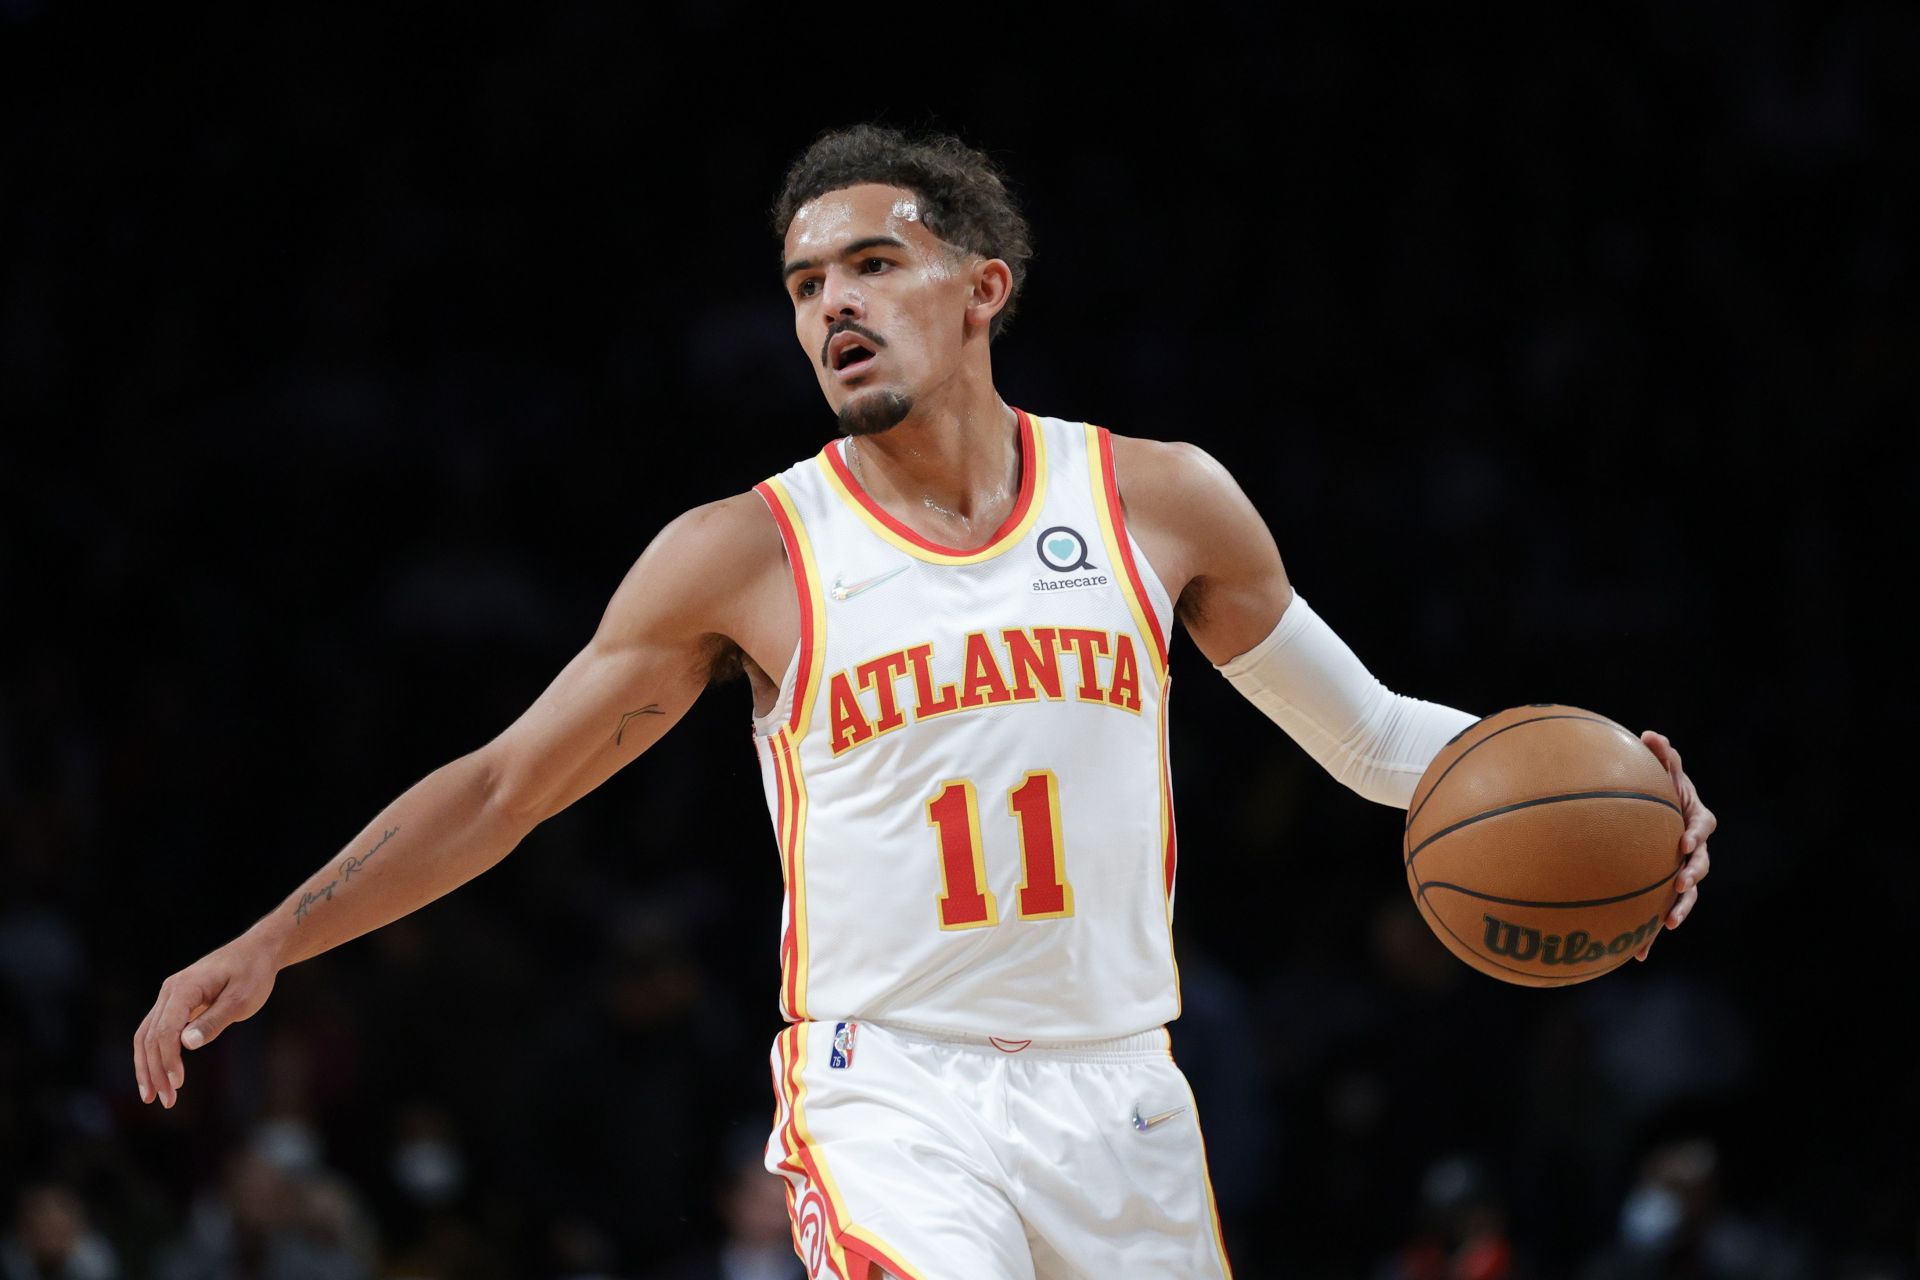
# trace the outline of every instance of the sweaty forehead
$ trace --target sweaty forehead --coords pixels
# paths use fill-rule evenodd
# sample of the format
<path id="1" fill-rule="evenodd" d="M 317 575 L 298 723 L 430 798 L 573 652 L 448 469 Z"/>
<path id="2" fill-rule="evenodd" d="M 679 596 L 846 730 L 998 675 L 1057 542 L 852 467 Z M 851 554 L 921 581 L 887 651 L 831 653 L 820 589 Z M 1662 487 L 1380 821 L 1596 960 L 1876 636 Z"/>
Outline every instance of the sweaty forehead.
<path id="1" fill-rule="evenodd" d="M 786 259 L 812 258 L 833 253 L 835 247 L 873 236 L 890 235 L 910 244 L 931 248 L 941 243 L 924 225 L 917 197 L 908 189 L 878 184 L 864 184 L 827 192 L 799 207 L 786 233 Z"/>

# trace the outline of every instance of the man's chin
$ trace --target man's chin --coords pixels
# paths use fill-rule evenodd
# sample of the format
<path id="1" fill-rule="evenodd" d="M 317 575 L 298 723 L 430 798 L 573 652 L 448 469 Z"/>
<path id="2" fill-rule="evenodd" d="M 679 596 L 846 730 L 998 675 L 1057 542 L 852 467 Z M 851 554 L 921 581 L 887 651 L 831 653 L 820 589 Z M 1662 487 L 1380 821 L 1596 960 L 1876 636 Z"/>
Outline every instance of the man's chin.
<path id="1" fill-rule="evenodd" d="M 914 402 L 911 396 L 893 390 L 875 389 L 864 393 L 856 393 L 840 406 L 837 414 L 841 433 L 849 436 L 871 436 L 890 430 L 906 419 L 912 411 Z"/>

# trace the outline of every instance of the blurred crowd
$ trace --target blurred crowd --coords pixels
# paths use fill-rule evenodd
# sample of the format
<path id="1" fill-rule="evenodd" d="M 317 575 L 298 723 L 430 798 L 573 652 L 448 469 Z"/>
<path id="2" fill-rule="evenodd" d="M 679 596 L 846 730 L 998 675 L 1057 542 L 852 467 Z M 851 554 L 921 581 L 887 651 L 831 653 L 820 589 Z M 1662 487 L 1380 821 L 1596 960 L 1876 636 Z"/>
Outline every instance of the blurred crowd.
<path id="1" fill-rule="evenodd" d="M 630 922 L 593 961 L 570 975 L 507 939 L 468 936 L 479 920 L 402 922 L 353 953 L 289 970 L 263 1016 L 193 1057 L 179 1109 L 140 1108 L 132 1095 L 124 1047 L 140 988 L 100 969 L 57 914 L 10 910 L 0 922 L 0 953 L 8 958 L 0 1102 L 12 1211 L 0 1248 L 3 1280 L 331 1280 L 525 1276 L 745 1280 L 797 1277 L 781 1184 L 762 1169 L 766 1082 L 754 1079 L 749 1007 L 714 999 L 697 960 L 698 908 Z M 1419 918 L 1395 901 L 1375 910 L 1358 972 L 1292 963 L 1256 983 L 1221 970 L 1188 936 L 1175 1049 L 1205 1109 L 1213 1181 L 1235 1259 L 1245 1275 L 1365 1275 L 1382 1280 L 1519 1280 L 1524 1277 L 1904 1280 L 1914 1274 L 1912 1201 L 1895 1194 L 1829 1222 L 1810 1216 L 1798 1139 L 1751 1105 L 1763 1059 L 1750 1012 L 1712 979 L 1651 966 L 1562 994 L 1520 1018 L 1431 940 Z M 37 1025 L 26 990 L 63 972 L 72 983 Z"/>
<path id="2" fill-rule="evenodd" d="M 783 164 L 815 131 L 884 103 L 779 121 L 713 90 L 704 58 L 662 58 L 641 18 L 571 2 L 449 33 L 440 24 L 285 7 L 222 31 L 158 10 L 129 16 L 109 50 L 67 5 L 0 3 L 0 318 L 0 1280 L 773 1280 L 796 1275 L 779 1184 L 758 1165 L 769 1121 L 780 888 L 739 686 L 715 689 L 661 747 L 447 900 L 282 976 L 263 1014 L 192 1055 L 177 1109 L 138 1104 L 129 1043 L 160 981 L 271 908 L 407 783 L 505 726 L 585 638 L 623 569 L 672 514 L 751 484 L 821 444 L 828 428 L 782 311 L 763 214 Z M 1181 647 L 1173 752 L 1181 834 L 1179 1060 L 1196 1086 L 1224 1226 L 1239 1275 L 1420 1280 L 1920 1280 L 1915 1072 L 1890 1046 L 1914 1019 L 1903 956 L 1913 845 L 1856 798 L 1881 695 L 1882 521 L 1912 501 L 1911 427 L 1920 333 L 1912 314 L 1917 16 L 1902 5 L 1767 1 L 1400 27 L 1325 9 L 1222 8 L 1190 65 L 1168 47 L 1098 100 L 1064 95 L 1039 114 L 1022 64 L 892 117 L 950 127 L 1004 155 L 1033 213 L 1041 256 L 996 366 L 1015 404 L 1200 443 L 1230 465 L 1273 526 L 1295 582 L 1390 687 L 1471 710 L 1559 699 L 1672 735 L 1723 827 L 1699 913 L 1641 966 L 1555 993 L 1507 989 L 1459 966 L 1425 930 L 1398 881 L 1398 816 L 1344 793 Z M 722 4 L 674 8 L 681 48 L 715 48 L 754 21 Z M 1167 66 L 1247 96 L 1170 105 Z M 791 71 L 739 55 L 731 74 L 786 85 Z M 1158 10 L 1122 4 L 1113 20 L 1159 27 Z"/>

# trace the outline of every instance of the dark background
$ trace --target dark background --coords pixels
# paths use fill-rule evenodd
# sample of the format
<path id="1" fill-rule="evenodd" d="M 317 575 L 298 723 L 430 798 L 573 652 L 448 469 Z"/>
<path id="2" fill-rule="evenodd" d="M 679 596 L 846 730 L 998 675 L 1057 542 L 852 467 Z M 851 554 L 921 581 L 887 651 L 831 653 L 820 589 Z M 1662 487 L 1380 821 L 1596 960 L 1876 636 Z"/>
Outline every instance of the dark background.
<path id="1" fill-rule="evenodd" d="M 1722 827 L 1700 909 L 1643 964 L 1558 992 L 1507 988 L 1467 971 L 1426 935 L 1395 866 L 1398 816 L 1338 787 L 1178 641 L 1173 749 L 1182 843 L 1178 928 L 1186 1001 L 1175 1048 L 1198 1090 L 1225 1228 L 1242 1276 L 1920 1275 L 1909 907 L 1915 888 L 1901 758 L 1878 745 L 1907 679 L 1890 606 L 1912 587 L 1891 523 L 1913 501 L 1915 113 L 1920 21 L 1905 4 L 1696 3 L 1492 17 L 1120 5 L 1068 43 L 959 10 L 909 32 L 896 13 L 563 5 L 352 18 L 312 5 L 215 16 L 0 2 L 0 1131 L 0 1236 L 46 1233 L 130 1276 L 648 1276 L 689 1264 L 730 1229 L 717 1190 L 766 1135 L 780 886 L 739 684 L 713 689 L 662 747 L 540 831 L 493 873 L 388 930 L 285 973 L 263 1014 L 196 1056 L 177 1110 L 138 1105 L 127 1046 L 160 981 L 270 909 L 405 785 L 503 728 L 585 640 L 622 573 L 667 519 L 816 451 L 833 428 L 792 334 L 766 214 L 785 164 L 821 128 L 868 118 L 955 131 L 1004 162 L 1033 220 L 1039 256 L 995 369 L 1012 404 L 1205 447 L 1235 473 L 1270 522 L 1296 584 L 1389 687 L 1472 711 L 1561 700 L 1671 735 Z"/>

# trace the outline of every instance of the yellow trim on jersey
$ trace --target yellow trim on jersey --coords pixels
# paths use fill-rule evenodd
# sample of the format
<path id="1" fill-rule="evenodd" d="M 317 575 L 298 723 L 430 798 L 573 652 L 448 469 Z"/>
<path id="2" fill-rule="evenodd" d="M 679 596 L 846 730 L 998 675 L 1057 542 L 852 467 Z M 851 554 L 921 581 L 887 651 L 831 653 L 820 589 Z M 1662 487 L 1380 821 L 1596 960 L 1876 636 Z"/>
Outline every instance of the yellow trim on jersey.
<path id="1" fill-rule="evenodd" d="M 1106 497 L 1106 473 L 1103 464 L 1097 426 L 1085 424 L 1088 464 L 1094 506 L 1111 566 L 1110 574 L 1121 590 L 1136 624 L 1138 644 L 1146 650 L 1158 682 L 1164 690 L 1168 670 L 1154 642 L 1154 632 L 1148 621 L 1149 602 L 1138 598 L 1124 566 L 1124 560 Z"/>
<path id="2" fill-rule="evenodd" d="M 781 863 L 785 928 L 780 951 L 780 980 L 778 1004 L 783 1017 L 791 1021 L 797 1017 L 789 997 L 793 971 L 788 955 L 787 942 L 791 936 L 797 957 L 798 937 L 795 922 L 798 914 L 794 906 L 791 889 L 794 883 L 791 860 L 791 818 L 796 804 L 791 797 L 785 764 L 782 757 L 782 729 L 765 742 L 773 777 L 776 796 L 776 841 Z"/>
<path id="3" fill-rule="evenodd" d="M 807 885 L 805 873 L 805 842 L 809 801 L 796 742 L 783 727 L 775 740 L 786 752 L 786 760 L 795 794 L 793 807 L 789 856 L 793 889 L 794 933 L 793 1016 L 803 1020 L 809 1017 L 806 1008 L 810 951 L 808 934 Z"/>
<path id="4" fill-rule="evenodd" d="M 820 1174 L 820 1189 L 829 1201 L 830 1213 L 821 1225 L 825 1235 L 824 1248 L 830 1269 L 849 1280 L 861 1280 L 854 1276 L 834 1224 L 834 1219 L 846 1220 L 845 1207 L 829 1170 L 806 1128 L 802 1107 L 805 1088 L 804 1071 L 810 1065 L 806 1035 L 810 1023 L 800 1022 L 789 1029 L 793 1036 L 788 1062 L 789 1082 L 789 1112 L 793 1141 L 797 1146 L 794 1155 L 803 1173 L 807 1177 L 808 1155 Z"/>
<path id="5" fill-rule="evenodd" d="M 1027 510 L 1017 526 L 978 550 L 964 555 L 952 555 L 913 543 L 887 527 L 851 492 L 827 458 L 824 450 L 814 458 L 833 493 L 879 537 L 914 558 L 936 564 L 957 566 L 981 563 L 1018 544 L 1034 526 L 1047 497 L 1048 457 L 1044 426 L 1037 420 L 1032 420 L 1034 484 Z"/>
<path id="6" fill-rule="evenodd" d="M 784 752 L 785 773 L 793 793 L 784 836 L 791 902 L 794 949 L 789 1016 L 805 1020 L 809 951 L 805 843 L 809 802 L 798 747 L 807 734 L 822 683 L 826 646 L 826 611 L 822 582 L 805 523 L 783 481 L 773 476 L 764 487 L 777 500 L 792 532 L 800 563 L 792 567 L 805 584 L 809 617 L 803 620 L 803 668 L 796 673 L 794 703 L 788 717 L 772 737 L 770 747 L 778 761 Z M 789 983 L 782 981 L 783 998 Z"/>
<path id="7" fill-rule="evenodd" d="M 1170 678 L 1161 690 L 1158 706 L 1158 748 L 1161 784 L 1160 822 L 1161 838 L 1159 847 L 1160 869 L 1168 944 L 1167 954 L 1172 967 L 1176 1004 L 1175 1020 L 1180 1016 L 1184 1006 L 1173 934 L 1173 896 L 1165 876 L 1165 853 L 1173 827 L 1173 820 L 1168 735 Z M 1170 1055 L 1171 1043 L 1169 1035 L 1168 1046 Z"/>
<path id="8" fill-rule="evenodd" d="M 792 528 L 802 561 L 799 567 L 807 584 L 811 616 L 811 652 L 808 668 L 797 673 L 795 713 L 789 722 L 796 743 L 804 738 L 809 728 L 812 711 L 819 695 L 826 647 L 825 627 L 826 617 L 824 588 L 807 530 L 796 505 L 779 476 L 765 482 L 768 490 L 778 499 Z"/>
<path id="9" fill-rule="evenodd" d="M 850 1225 L 843 1229 L 843 1234 L 867 1245 L 870 1250 L 884 1257 L 883 1269 L 892 1275 L 898 1268 L 899 1280 L 925 1280 L 923 1273 L 900 1257 L 899 1251 L 869 1229 L 855 1225 Z"/>

